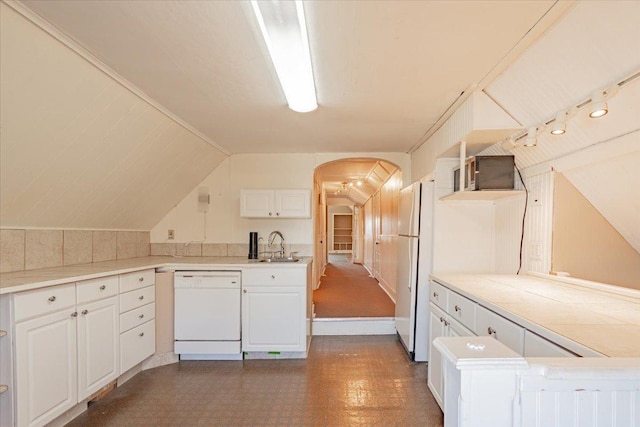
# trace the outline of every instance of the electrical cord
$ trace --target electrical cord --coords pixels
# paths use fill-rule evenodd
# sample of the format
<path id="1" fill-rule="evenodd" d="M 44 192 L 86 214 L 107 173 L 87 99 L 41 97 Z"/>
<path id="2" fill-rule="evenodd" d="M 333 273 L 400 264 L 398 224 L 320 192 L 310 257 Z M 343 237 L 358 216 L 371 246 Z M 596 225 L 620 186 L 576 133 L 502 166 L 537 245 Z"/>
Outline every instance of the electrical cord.
<path id="1" fill-rule="evenodd" d="M 519 252 L 519 266 L 516 274 L 519 275 L 522 267 L 523 249 L 524 234 L 526 213 L 527 213 L 528 201 L 529 193 L 527 188 L 525 184 L 521 173 L 518 167 L 514 164 L 515 168 L 518 173 L 520 180 L 525 191 L 525 203 L 523 215 L 522 217 L 521 236 Z"/>

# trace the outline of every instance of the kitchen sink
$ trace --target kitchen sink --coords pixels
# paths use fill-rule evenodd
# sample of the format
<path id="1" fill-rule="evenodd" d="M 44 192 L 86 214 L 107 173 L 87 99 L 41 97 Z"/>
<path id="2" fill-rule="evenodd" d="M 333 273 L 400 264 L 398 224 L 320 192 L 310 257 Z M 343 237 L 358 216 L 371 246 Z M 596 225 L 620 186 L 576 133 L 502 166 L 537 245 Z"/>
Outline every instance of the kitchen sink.
<path id="1" fill-rule="evenodd" d="M 259 262 L 274 263 L 297 262 L 301 259 L 297 258 L 267 258 L 265 259 L 260 259 Z"/>

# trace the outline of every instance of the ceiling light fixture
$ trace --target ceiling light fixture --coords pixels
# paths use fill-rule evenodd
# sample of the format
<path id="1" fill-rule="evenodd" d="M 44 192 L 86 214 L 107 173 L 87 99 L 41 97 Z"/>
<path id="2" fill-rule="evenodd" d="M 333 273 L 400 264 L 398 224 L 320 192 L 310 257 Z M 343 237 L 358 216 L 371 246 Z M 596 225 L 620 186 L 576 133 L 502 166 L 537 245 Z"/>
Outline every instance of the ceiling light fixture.
<path id="1" fill-rule="evenodd" d="M 589 116 L 591 118 L 598 118 L 603 116 L 608 113 L 608 108 L 607 104 L 605 100 L 605 93 L 602 91 L 596 91 L 591 98 L 591 104 Z"/>
<path id="2" fill-rule="evenodd" d="M 561 135 L 565 133 L 566 133 L 566 129 L 567 113 L 563 111 L 563 112 L 558 113 L 552 125 L 551 131 L 550 133 L 554 135 Z"/>
<path id="3" fill-rule="evenodd" d="M 525 147 L 533 147 L 537 145 L 537 138 L 536 134 L 537 132 L 535 127 L 530 127 L 528 130 L 526 138 L 524 144 Z"/>
<path id="4" fill-rule="evenodd" d="M 252 0 L 251 3 L 285 96 L 290 109 L 297 112 L 310 112 L 317 108 L 317 102 L 303 5 L 301 0 L 291 1 L 278 0 L 268 1 L 260 1 Z"/>

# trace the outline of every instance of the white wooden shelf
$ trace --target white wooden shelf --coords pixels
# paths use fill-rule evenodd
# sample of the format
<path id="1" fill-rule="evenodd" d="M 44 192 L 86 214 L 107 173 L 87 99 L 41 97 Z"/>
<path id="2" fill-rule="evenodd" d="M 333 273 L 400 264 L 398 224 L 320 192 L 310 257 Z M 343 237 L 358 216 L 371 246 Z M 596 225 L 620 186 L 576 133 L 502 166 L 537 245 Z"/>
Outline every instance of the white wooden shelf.
<path id="1" fill-rule="evenodd" d="M 477 191 L 471 191 L 455 192 L 440 198 L 441 201 L 446 201 L 463 200 L 470 201 L 474 200 L 483 201 L 489 201 L 518 196 L 519 195 L 525 194 L 525 191 L 519 190 L 481 190 Z"/>

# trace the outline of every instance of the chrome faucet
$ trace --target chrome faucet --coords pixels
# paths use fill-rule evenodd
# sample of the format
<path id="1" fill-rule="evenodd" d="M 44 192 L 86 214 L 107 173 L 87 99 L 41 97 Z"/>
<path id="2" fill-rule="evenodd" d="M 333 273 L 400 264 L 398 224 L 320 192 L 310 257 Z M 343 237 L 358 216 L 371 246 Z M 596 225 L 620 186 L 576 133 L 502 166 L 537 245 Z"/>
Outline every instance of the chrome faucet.
<path id="1" fill-rule="evenodd" d="M 281 232 L 277 231 L 273 231 L 269 234 L 268 241 L 268 245 L 270 246 L 273 244 L 276 237 L 280 237 L 280 245 L 281 249 L 277 253 L 279 254 L 279 258 L 285 258 L 284 238 Z"/>

